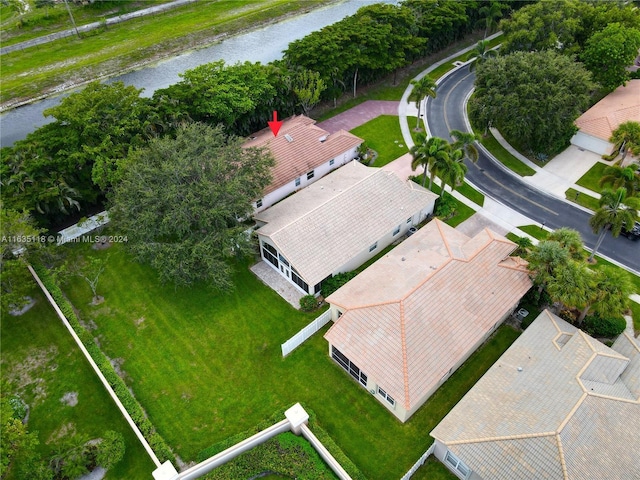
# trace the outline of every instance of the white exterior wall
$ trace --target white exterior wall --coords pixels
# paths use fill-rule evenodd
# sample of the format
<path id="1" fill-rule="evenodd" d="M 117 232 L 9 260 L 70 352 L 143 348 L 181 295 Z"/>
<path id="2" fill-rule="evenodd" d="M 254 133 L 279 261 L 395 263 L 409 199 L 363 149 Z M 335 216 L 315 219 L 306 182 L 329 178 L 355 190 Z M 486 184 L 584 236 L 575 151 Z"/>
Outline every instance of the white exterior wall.
<path id="1" fill-rule="evenodd" d="M 262 198 L 262 206 L 257 208 L 257 202 L 254 202 L 255 213 L 262 211 L 295 192 L 313 183 L 337 168 L 349 162 L 357 156 L 357 147 L 354 147 L 317 167 L 314 170 L 314 174 L 313 179 L 307 180 L 307 171 L 300 176 L 300 185 L 296 187 L 295 178 L 286 184 L 274 191 L 269 193 Z M 333 165 L 330 165 L 332 159 L 334 161 Z"/>
<path id="2" fill-rule="evenodd" d="M 580 148 L 602 155 L 608 155 L 612 153 L 613 149 L 613 145 L 607 141 L 579 131 L 572 138 L 570 143 Z"/>
<path id="3" fill-rule="evenodd" d="M 311 291 L 306 291 L 291 279 L 291 263 L 288 267 L 286 264 L 283 264 L 278 255 L 278 266 L 276 266 L 267 259 L 265 258 L 263 250 L 263 243 L 268 244 L 275 248 L 278 253 L 281 254 L 280 250 L 276 246 L 271 243 L 267 237 L 262 236 L 258 234 L 260 249 L 260 255 L 264 262 L 279 273 L 293 285 L 296 289 L 305 294 L 313 294 L 314 285 L 309 285 L 309 290 Z M 281 255 L 284 257 L 289 260 L 285 255 Z"/>
<path id="4" fill-rule="evenodd" d="M 467 477 L 462 476 L 461 473 L 451 467 L 445 460 L 448 449 L 446 445 L 436 439 L 434 445 L 433 455 L 443 464 L 455 475 L 462 480 L 484 480 L 479 475 L 472 470 L 470 475 Z M 455 456 L 467 466 L 467 467 L 471 468 L 467 463 L 466 465 L 465 459 Z"/>

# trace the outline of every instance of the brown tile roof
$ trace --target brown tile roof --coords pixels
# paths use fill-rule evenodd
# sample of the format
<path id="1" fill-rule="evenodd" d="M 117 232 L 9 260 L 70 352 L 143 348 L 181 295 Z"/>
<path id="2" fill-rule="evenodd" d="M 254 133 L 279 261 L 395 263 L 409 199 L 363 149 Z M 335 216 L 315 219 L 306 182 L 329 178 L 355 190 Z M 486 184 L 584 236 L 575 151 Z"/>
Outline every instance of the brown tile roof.
<path id="1" fill-rule="evenodd" d="M 449 371 L 508 311 L 532 285 L 524 262 L 505 260 L 515 247 L 512 242 L 486 229 L 472 239 L 438 220 L 433 220 L 351 281 L 328 297 L 327 301 L 341 308 L 343 314 L 326 334 L 326 338 L 408 410 L 417 404 Z"/>
<path id="2" fill-rule="evenodd" d="M 269 238 L 309 285 L 317 284 L 399 225 L 403 225 L 408 217 L 433 204 L 438 196 L 411 181 L 403 181 L 394 173 L 375 168 L 363 166 L 356 160 L 332 172 L 304 189 L 263 211 L 256 214 L 254 219 L 267 224 L 256 230 L 258 234 Z"/>
<path id="3" fill-rule="evenodd" d="M 267 128 L 253 134 L 248 141 L 243 144 L 244 148 L 255 147 L 265 147 L 270 150 L 275 160 L 276 164 L 272 171 L 272 183 L 265 189 L 264 194 L 270 193 L 354 147 L 358 146 L 364 141 L 344 129 L 332 134 L 316 126 L 313 119 L 301 115 L 288 118 L 283 123 L 277 137 L 273 136 L 271 130 Z"/>
<path id="4" fill-rule="evenodd" d="M 623 333 L 610 349 L 546 310 L 528 328 L 476 384 L 431 433 L 482 478 L 501 479 L 557 478 L 578 479 L 606 478 L 611 479 L 640 478 L 640 465 L 634 445 L 640 445 L 640 392 L 638 384 L 638 370 L 640 363 L 640 346 L 636 340 Z"/>
<path id="5" fill-rule="evenodd" d="M 628 82 L 626 86 L 620 86 L 613 92 L 598 102 L 583 114 L 575 121 L 575 125 L 583 132 L 598 138 L 608 141 L 611 136 L 613 131 L 622 123 L 629 121 L 640 121 L 640 79 L 635 79 Z"/>

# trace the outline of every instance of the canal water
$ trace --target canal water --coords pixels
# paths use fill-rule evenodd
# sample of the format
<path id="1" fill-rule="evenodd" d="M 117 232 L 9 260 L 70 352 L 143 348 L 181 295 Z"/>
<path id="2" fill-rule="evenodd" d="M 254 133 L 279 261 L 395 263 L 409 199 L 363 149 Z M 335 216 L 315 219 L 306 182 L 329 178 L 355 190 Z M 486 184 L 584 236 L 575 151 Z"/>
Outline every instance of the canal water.
<path id="1" fill-rule="evenodd" d="M 109 81 L 122 81 L 126 84 L 144 89 L 143 96 L 151 96 L 155 90 L 168 87 L 180 80 L 179 74 L 202 64 L 222 60 L 229 64 L 247 61 L 267 63 L 280 58 L 289 43 L 325 26 L 329 25 L 355 13 L 362 6 L 381 2 L 374 0 L 347 0 L 343 2 L 323 7 L 244 34 L 231 37 L 209 47 L 187 52 L 160 62 L 110 79 Z M 30 132 L 53 120 L 43 116 L 43 111 L 58 104 L 65 93 L 14 109 L 0 115 L 0 146 L 8 146 L 25 137 Z M 399 0 L 383 0 L 383 3 L 398 3 Z"/>

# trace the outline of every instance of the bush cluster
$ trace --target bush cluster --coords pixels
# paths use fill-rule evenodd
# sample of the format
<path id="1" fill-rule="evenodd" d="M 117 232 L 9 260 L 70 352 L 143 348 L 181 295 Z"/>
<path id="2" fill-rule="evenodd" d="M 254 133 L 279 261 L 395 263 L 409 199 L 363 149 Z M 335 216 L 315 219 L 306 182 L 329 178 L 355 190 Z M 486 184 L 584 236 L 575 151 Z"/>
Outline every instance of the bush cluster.
<path id="1" fill-rule="evenodd" d="M 175 464 L 175 459 L 173 453 L 162 437 L 158 434 L 142 407 L 135 398 L 120 376 L 116 372 L 108 359 L 95 343 L 89 332 L 82 327 L 72 307 L 59 287 L 55 282 L 47 269 L 41 266 L 33 266 L 42 282 L 48 290 L 91 356 L 98 366 L 117 396 L 120 400 L 131 417 L 142 433 L 161 462 L 168 460 Z"/>
<path id="2" fill-rule="evenodd" d="M 593 337 L 613 337 L 618 335 L 624 331 L 626 327 L 626 323 L 625 319 L 620 317 L 610 318 L 603 318 L 597 315 L 586 316 L 583 325 L 583 329 Z"/>
<path id="3" fill-rule="evenodd" d="M 317 306 L 317 300 L 315 296 L 310 294 L 302 297 L 301 297 L 299 301 L 301 310 L 305 312 L 309 312 L 315 310 Z"/>
<path id="4" fill-rule="evenodd" d="M 322 295 L 326 298 L 356 276 L 357 272 L 348 272 L 340 273 L 324 281 L 322 285 Z"/>

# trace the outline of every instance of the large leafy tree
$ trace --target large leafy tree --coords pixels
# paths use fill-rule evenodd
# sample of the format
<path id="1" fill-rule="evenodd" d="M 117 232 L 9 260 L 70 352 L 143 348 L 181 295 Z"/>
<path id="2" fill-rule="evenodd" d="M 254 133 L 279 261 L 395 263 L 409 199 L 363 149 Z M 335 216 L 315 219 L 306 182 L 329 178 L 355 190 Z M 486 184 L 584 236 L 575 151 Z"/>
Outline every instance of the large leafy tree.
<path id="1" fill-rule="evenodd" d="M 592 81 L 590 72 L 570 58 L 551 51 L 536 52 L 519 52 L 490 59 L 476 68 L 476 91 L 469 103 L 470 116 L 481 126 L 494 125 L 508 139 L 517 141 L 525 149 L 533 153 L 553 154 L 565 148 L 575 131 L 574 121 L 591 103 L 590 93 L 597 87 Z"/>
<path id="2" fill-rule="evenodd" d="M 419 127 L 422 101 L 428 96 L 434 98 L 437 96 L 437 86 L 434 80 L 428 75 L 426 75 L 417 80 L 411 80 L 410 83 L 413 87 L 407 99 L 408 102 L 414 102 L 418 111 L 416 127 L 417 131 Z"/>
<path id="3" fill-rule="evenodd" d="M 416 20 L 417 35 L 428 40 L 421 53 L 426 54 L 440 50 L 454 41 L 460 38 L 472 28 L 471 22 L 464 2 L 452 0 L 404 0 L 403 6 L 411 10 L 413 16 Z"/>
<path id="4" fill-rule="evenodd" d="M 222 128 L 196 123 L 179 128 L 175 139 L 165 137 L 152 140 L 147 147 L 132 154 L 123 166 L 122 177 L 115 189 L 110 212 L 115 229 L 129 239 L 127 245 L 136 259 L 150 264 L 158 273 L 161 281 L 183 286 L 202 281 L 220 289 L 232 287 L 230 258 L 250 251 L 251 243 L 241 219 L 252 215 L 252 201 L 261 196 L 270 179 L 273 159 L 267 152 L 255 149 L 242 149 L 238 138 L 226 136 Z"/>
<path id="5" fill-rule="evenodd" d="M 614 145 L 614 153 L 617 155 L 622 153 L 622 163 L 624 161 L 629 151 L 630 152 L 635 155 L 640 155 L 640 122 L 636 121 L 628 121 L 619 125 L 612 133 L 610 140 Z"/>
<path id="6" fill-rule="evenodd" d="M 558 269 L 569 261 L 569 252 L 558 241 L 552 240 L 543 240 L 536 246 L 528 257 L 529 264 L 529 268 L 532 273 L 533 282 L 538 288 L 538 292 L 541 293 L 555 276 Z"/>
<path id="7" fill-rule="evenodd" d="M 638 53 L 640 46 L 640 30 L 636 28 L 629 28 L 617 23 L 611 23 L 602 30 L 596 33 L 589 38 L 583 51 L 580 56 L 585 65 L 592 73 L 594 78 L 605 90 L 609 92 L 626 83 L 631 77 L 626 68 L 632 64 Z"/>
<path id="8" fill-rule="evenodd" d="M 602 190 L 598 209 L 590 219 L 589 223 L 594 233 L 599 233 L 599 237 L 589 258 L 592 262 L 608 230 L 610 230 L 613 237 L 617 237 L 620 233 L 623 227 L 631 228 L 638 216 L 637 211 L 640 207 L 640 198 L 627 196 L 627 191 L 623 186 L 615 190 L 609 188 Z"/>

